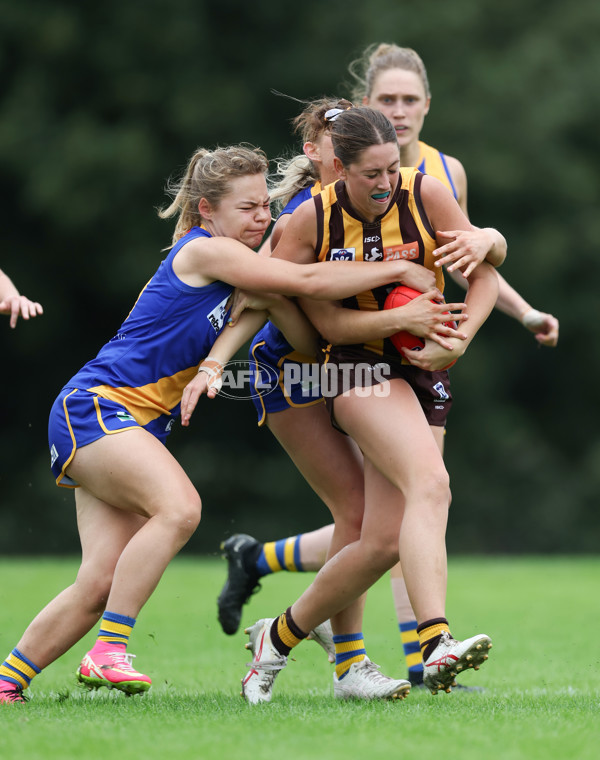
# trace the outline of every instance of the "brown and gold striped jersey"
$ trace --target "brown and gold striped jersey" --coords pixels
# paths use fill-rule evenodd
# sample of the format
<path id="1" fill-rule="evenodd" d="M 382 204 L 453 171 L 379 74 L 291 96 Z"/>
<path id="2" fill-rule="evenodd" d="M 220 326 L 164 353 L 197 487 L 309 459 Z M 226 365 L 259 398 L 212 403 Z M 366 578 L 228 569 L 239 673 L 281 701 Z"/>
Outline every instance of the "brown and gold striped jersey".
<path id="1" fill-rule="evenodd" d="M 315 250 L 317 260 L 388 261 L 402 258 L 422 265 L 435 272 L 437 287 L 443 292 L 444 283 L 443 274 L 440 268 L 435 268 L 432 252 L 437 246 L 434 234 L 421 202 L 420 187 L 423 175 L 415 168 L 400 168 L 401 177 L 387 211 L 373 222 L 366 222 L 359 217 L 350 204 L 343 181 L 339 181 L 324 188 L 322 192 L 314 197 L 317 214 L 317 242 Z M 343 301 L 345 307 L 368 311 L 381 310 L 388 294 L 398 282 L 366 291 Z M 383 355 L 399 356 L 388 338 L 366 343 L 361 348 Z"/>

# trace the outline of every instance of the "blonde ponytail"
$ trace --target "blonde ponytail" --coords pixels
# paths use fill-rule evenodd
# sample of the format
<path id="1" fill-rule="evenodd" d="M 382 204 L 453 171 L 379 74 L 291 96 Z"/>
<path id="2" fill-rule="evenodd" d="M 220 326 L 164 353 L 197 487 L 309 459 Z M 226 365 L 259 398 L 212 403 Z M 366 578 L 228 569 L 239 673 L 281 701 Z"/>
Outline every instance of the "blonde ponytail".
<path id="1" fill-rule="evenodd" d="M 193 227 L 202 225 L 202 218 L 197 206 L 203 197 L 215 208 L 230 191 L 231 181 L 239 177 L 258 174 L 266 175 L 268 168 L 268 161 L 263 151 L 253 146 L 243 144 L 210 150 L 199 148 L 194 152 L 182 177 L 177 180 L 170 179 L 167 184 L 166 191 L 173 199 L 170 205 L 158 210 L 159 217 L 164 219 L 178 216 L 172 240 L 173 245 Z"/>

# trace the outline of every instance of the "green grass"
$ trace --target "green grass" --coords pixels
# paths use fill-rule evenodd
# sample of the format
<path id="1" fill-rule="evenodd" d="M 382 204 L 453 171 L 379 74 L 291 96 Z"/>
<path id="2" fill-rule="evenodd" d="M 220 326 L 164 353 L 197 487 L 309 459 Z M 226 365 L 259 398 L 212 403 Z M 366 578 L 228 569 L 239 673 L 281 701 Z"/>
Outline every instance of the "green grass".
<path id="1" fill-rule="evenodd" d="M 110 754 L 135 758 L 250 758 L 258 760 L 418 757 L 448 756 L 469 760 L 575 758 L 597 758 L 600 738 L 600 658 L 594 639 L 599 626 L 600 560 L 587 558 L 519 558 L 451 559 L 447 614 L 457 638 L 485 631 L 494 641 L 490 659 L 478 673 L 467 672 L 460 681 L 485 686 L 486 692 L 431 695 L 415 689 L 404 703 L 337 703 L 332 699 L 331 668 L 319 646 L 306 642 L 295 650 L 295 659 L 278 678 L 272 704 L 249 707 L 239 696 L 239 682 L 248 660 L 243 633 L 227 638 L 216 621 L 216 598 L 224 578 L 225 564 L 219 560 L 183 558 L 175 560 L 138 620 L 130 648 L 139 657 L 135 664 L 154 678 L 153 689 L 143 697 L 128 698 L 118 692 L 86 692 L 75 686 L 74 671 L 94 636 L 94 632 L 33 681 L 30 704 L 0 711 L 0 756 L 7 757 L 17 754 L 31 760 L 57 758 L 106 759 Z M 78 562 L 70 559 L 0 560 L 0 657 L 4 657 L 16 643 L 29 619 L 74 577 Z M 364 630 L 369 654 L 389 675 L 404 675 L 403 659 L 387 577 L 383 579 L 369 593 Z M 263 589 L 244 610 L 243 624 L 281 612 L 303 589 L 311 576 L 283 573 L 265 579 Z"/>

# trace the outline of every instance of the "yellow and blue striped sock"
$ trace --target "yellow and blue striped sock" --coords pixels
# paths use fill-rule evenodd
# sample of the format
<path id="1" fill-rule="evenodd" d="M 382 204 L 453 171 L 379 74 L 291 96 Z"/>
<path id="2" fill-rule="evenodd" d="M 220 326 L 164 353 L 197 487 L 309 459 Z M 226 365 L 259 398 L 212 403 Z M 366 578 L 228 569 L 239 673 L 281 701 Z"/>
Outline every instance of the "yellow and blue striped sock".
<path id="1" fill-rule="evenodd" d="M 106 611 L 102 618 L 98 635 L 97 642 L 102 642 L 120 647 L 127 647 L 128 641 L 136 621 L 134 618 Z"/>
<path id="2" fill-rule="evenodd" d="M 400 634 L 410 682 L 415 685 L 423 682 L 423 659 L 419 643 L 419 636 L 417 632 L 417 620 L 412 620 L 399 623 Z"/>
<path id="3" fill-rule="evenodd" d="M 0 680 L 6 681 L 13 684 L 22 689 L 28 688 L 33 677 L 41 672 L 39 668 L 17 649 L 15 647 L 0 667 Z"/>
<path id="4" fill-rule="evenodd" d="M 354 634 L 334 635 L 333 639 L 336 654 L 335 669 L 338 680 L 341 680 L 348 672 L 352 664 L 363 661 L 366 656 L 366 650 L 364 646 L 364 640 L 362 632 Z"/>
<path id="5" fill-rule="evenodd" d="M 272 542 L 268 542 L 264 543 L 256 563 L 256 568 L 260 577 L 273 573 L 282 571 L 303 572 L 303 569 L 300 558 L 300 540 L 303 534 L 300 534 L 295 536 Z"/>

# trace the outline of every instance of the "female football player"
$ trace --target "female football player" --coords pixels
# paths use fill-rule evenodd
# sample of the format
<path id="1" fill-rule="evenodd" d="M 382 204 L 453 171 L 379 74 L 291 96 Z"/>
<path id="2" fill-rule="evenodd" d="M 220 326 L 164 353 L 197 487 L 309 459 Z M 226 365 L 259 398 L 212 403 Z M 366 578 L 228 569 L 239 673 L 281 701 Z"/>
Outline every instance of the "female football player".
<path id="1" fill-rule="evenodd" d="M 395 127 L 399 146 L 402 166 L 413 166 L 438 179 L 449 188 L 467 217 L 467 177 L 461 162 L 422 142 L 419 136 L 432 101 L 426 69 L 422 60 L 414 50 L 391 44 L 378 44 L 368 47 L 349 67 L 357 83 L 352 96 L 354 101 L 369 105 L 385 114 Z M 265 575 L 282 570 L 314 571 L 320 569 L 327 555 L 334 527 L 330 525 L 315 531 L 264 543 L 250 536 L 234 534 L 222 546 L 229 567 L 228 578 L 218 601 L 221 624 L 226 632 L 231 633 L 238 629 L 242 606 Z M 557 345 L 559 324 L 553 315 L 536 310 L 499 275 L 499 295 L 495 306 L 524 325 L 541 345 L 553 346 Z M 407 595 L 399 563 L 391 572 L 392 591 L 410 680 L 415 685 L 422 681 L 423 666 L 416 635 L 416 624 Z M 290 448 L 282 439 L 285 433 L 278 421 L 292 416 L 272 413 L 285 409 L 285 402 L 272 393 L 261 397 L 264 403 L 259 418 L 273 430 L 288 452 Z M 439 239 L 449 243 L 471 249 L 488 245 L 492 229 L 465 231 L 455 238 L 441 234 Z M 258 337 L 264 341 L 257 348 L 257 357 L 263 363 L 275 359 L 281 360 L 283 370 L 288 360 L 277 355 L 277 341 L 268 339 L 277 331 L 267 325 Z M 327 467 L 313 446 L 306 446 L 306 457 L 313 462 L 317 475 Z M 464 288 L 465 280 L 458 269 L 447 269 L 453 279 Z M 316 386 L 311 397 L 305 399 L 305 403 L 317 403 L 319 396 Z M 327 483 L 336 477 L 328 470 L 318 482 Z M 299 401 L 293 394 L 287 408 L 297 409 Z M 274 236 L 286 218 L 282 216 L 275 227 Z M 327 160 L 327 148 L 317 153 Z M 292 393 L 299 394 L 298 386 L 292 386 Z M 443 448 L 443 434 L 438 441 Z"/>
<path id="2" fill-rule="evenodd" d="M 444 339 L 428 342 L 423 352 L 406 352 L 411 367 L 385 338 L 386 313 L 381 311 L 387 290 L 374 288 L 344 302 L 349 311 L 340 321 L 337 307 L 321 312 L 307 298 L 301 301 L 325 341 L 321 358 L 329 376 L 340 378 L 342 368 L 351 366 L 350 376 L 326 397 L 334 425 L 354 439 L 364 454 L 364 511 L 359 538 L 341 549 L 327 562 L 305 594 L 277 620 L 260 621 L 248 630 L 255 659 L 243 683 L 243 693 L 250 702 L 269 701 L 274 678 L 285 663 L 288 652 L 315 626 L 350 606 L 397 560 L 399 551 L 405 565 L 408 592 L 419 621 L 419 635 L 426 662 L 426 684 L 433 690 L 451 688 L 456 670 L 445 666 L 436 669 L 437 659 L 457 659 L 459 667 L 482 662 L 491 643 L 484 634 L 459 643 L 450 636 L 445 614 L 445 530 L 448 501 L 447 475 L 431 426 L 443 426 L 449 399 L 446 376 L 432 374 L 462 355 L 497 299 L 497 274 L 484 257 L 497 266 L 505 257 L 505 247 L 495 242 L 483 249 L 483 256 L 466 253 L 457 245 L 443 257 L 452 267 L 460 267 L 468 281 L 468 321 L 462 321 L 460 335 L 450 328 L 439 329 Z M 435 230 L 473 230 L 451 194 L 436 180 L 411 169 L 399 171 L 399 151 L 394 128 L 381 113 L 369 107 L 328 112 L 324 116 L 330 122 L 336 172 L 341 179 L 295 209 L 273 254 L 305 263 L 339 258 L 370 261 L 402 259 L 407 251 L 417 250 L 416 261 L 435 273 L 439 290 L 444 282 L 434 251 L 440 252 Z M 360 631 L 347 631 L 338 638 L 340 663 L 364 662 L 364 647 Z M 343 696 L 345 672 L 333 676 L 338 696 Z M 183 398 L 184 420 L 196 398 Z M 384 365 L 389 373 L 382 388 L 379 369 Z M 372 237 L 378 237 L 377 253 L 371 248 Z M 391 426 L 384 420 L 401 420 L 403 424 Z"/>
<path id="3" fill-rule="evenodd" d="M 375 267 L 366 263 L 301 266 L 287 261 L 259 257 L 251 250 L 259 245 L 271 221 L 265 155 L 259 149 L 237 146 L 213 150 L 198 149 L 191 159 L 171 205 L 161 215 L 178 217 L 170 251 L 142 292 L 116 335 L 66 384 L 52 407 L 48 426 L 52 470 L 58 485 L 74 488 L 78 527 L 82 548 L 82 562 L 75 581 L 38 614 L 0 668 L 0 703 L 21 703 L 32 678 L 81 639 L 101 619 L 98 639 L 80 663 L 77 678 L 87 686 L 116 688 L 131 694 L 148 690 L 152 679 L 134 668 L 126 646 L 137 617 L 171 559 L 189 539 L 200 521 L 201 501 L 196 489 L 164 443 L 179 412 L 182 390 L 208 354 L 227 316 L 227 302 L 234 287 L 315 298 L 341 298 L 371 287 L 402 279 L 406 262 L 388 262 Z M 266 297 L 274 317 L 298 344 L 312 346 L 313 330 L 293 302 L 273 294 Z"/>
<path id="4" fill-rule="evenodd" d="M 254 400 L 260 424 L 266 423 L 309 483 L 329 508 L 335 520 L 335 533 L 331 553 L 357 539 L 360 534 L 364 504 L 362 468 L 362 456 L 351 439 L 332 428 L 318 386 L 306 392 L 300 379 L 296 382 L 281 381 L 273 386 L 255 384 Z M 295 121 L 296 128 L 302 133 L 305 155 L 287 162 L 273 197 L 285 204 L 270 238 L 273 245 L 279 240 L 293 210 L 336 178 L 329 130 L 332 124 L 325 115 L 352 106 L 347 100 L 323 99 L 309 104 Z M 219 618 L 226 633 L 233 634 L 238 630 L 242 605 L 257 582 L 258 573 L 253 569 L 267 563 L 294 562 L 294 550 L 249 556 L 257 541 L 237 534 L 226 542 L 224 548 L 230 561 L 230 577 L 218 600 Z M 315 374 L 314 357 L 303 356 L 294 349 L 276 326 L 269 322 L 253 339 L 250 353 L 251 365 L 269 367 L 271 376 L 283 377 L 298 369 L 298 375 Z M 400 688 L 406 689 L 406 681 L 384 677 L 366 657 L 356 659 L 356 667 L 348 672 L 352 663 L 336 663 L 337 680 L 344 679 L 345 696 L 389 698 Z M 442 327 L 440 314 L 443 310 L 424 297 L 409 310 L 397 310 L 394 320 L 390 333 L 399 330 L 400 319 L 414 331 L 436 340 L 441 339 L 435 330 Z M 362 629 L 362 611 L 365 600 L 359 600 L 332 621 L 336 637 Z M 404 281 L 434 295 L 434 273 L 415 263 L 409 263 Z M 334 646 L 324 629 L 320 626 L 316 632 L 318 641 L 334 656 Z M 332 544 L 330 531 L 319 568 Z M 229 330 L 219 340 L 216 346 L 233 337 Z M 211 357 L 217 357 L 219 352 L 211 351 Z"/>

